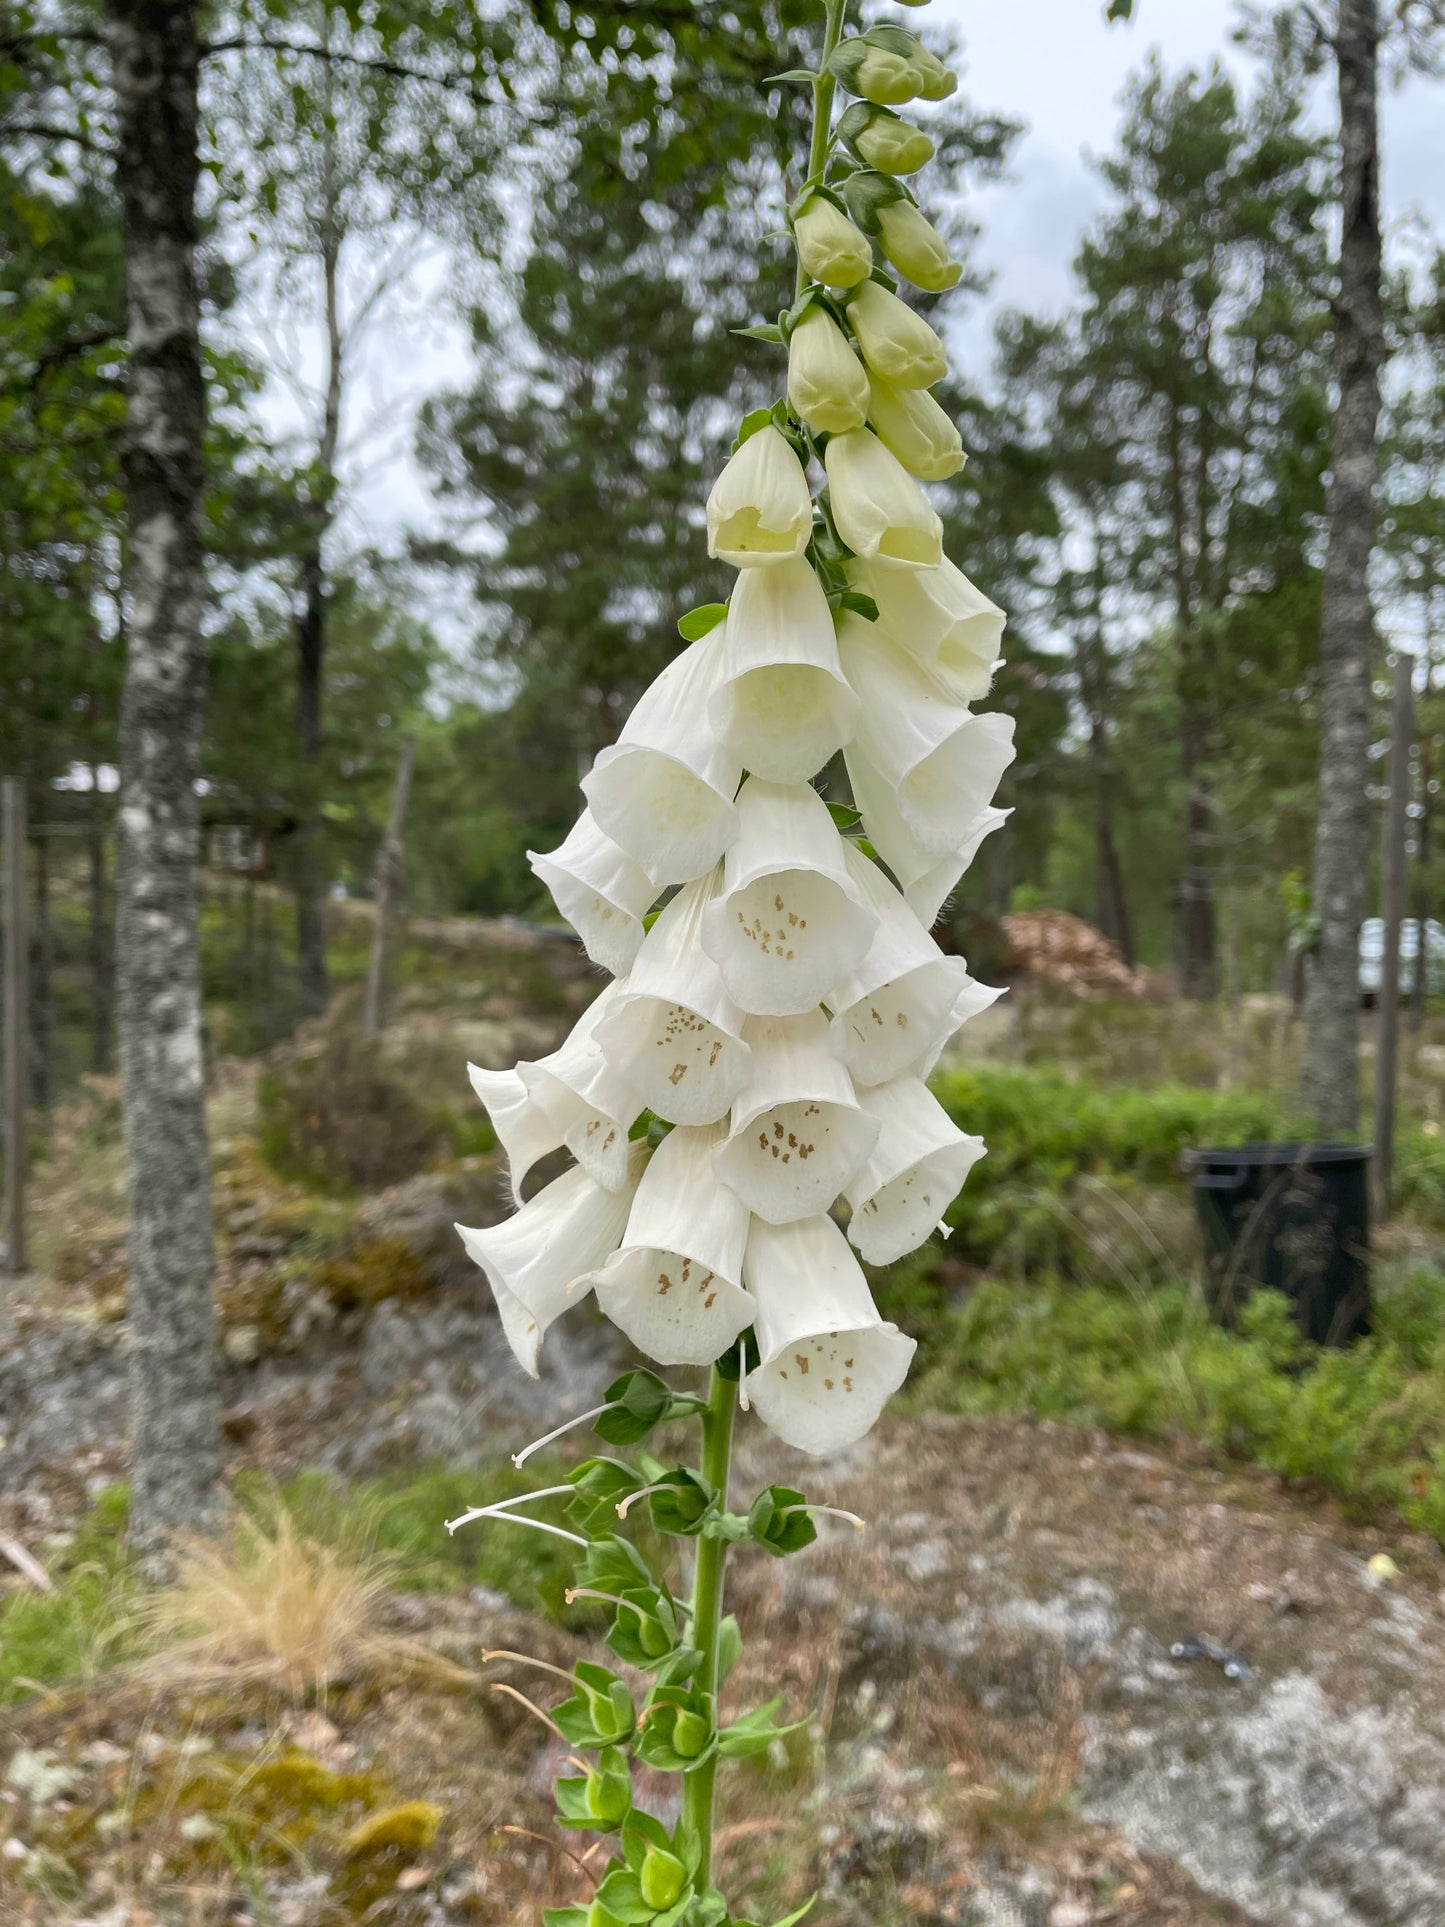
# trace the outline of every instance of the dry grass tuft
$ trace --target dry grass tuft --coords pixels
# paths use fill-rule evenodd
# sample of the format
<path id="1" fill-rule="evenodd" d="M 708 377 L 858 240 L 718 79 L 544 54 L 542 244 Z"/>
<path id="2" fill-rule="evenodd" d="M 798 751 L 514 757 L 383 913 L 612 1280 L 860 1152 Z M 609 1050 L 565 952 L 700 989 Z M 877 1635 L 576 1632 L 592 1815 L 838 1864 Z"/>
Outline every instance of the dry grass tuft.
<path id="1" fill-rule="evenodd" d="M 147 1642 L 157 1650 L 144 1669 L 161 1682 L 266 1682 L 297 1697 L 377 1667 L 422 1666 L 458 1673 L 429 1649 L 384 1630 L 384 1608 L 395 1579 L 395 1563 L 374 1552 L 329 1546 L 303 1535 L 288 1510 L 278 1505 L 269 1518 L 242 1517 L 225 1540 L 189 1542 L 179 1550 L 173 1582 L 150 1598 L 140 1615 Z"/>

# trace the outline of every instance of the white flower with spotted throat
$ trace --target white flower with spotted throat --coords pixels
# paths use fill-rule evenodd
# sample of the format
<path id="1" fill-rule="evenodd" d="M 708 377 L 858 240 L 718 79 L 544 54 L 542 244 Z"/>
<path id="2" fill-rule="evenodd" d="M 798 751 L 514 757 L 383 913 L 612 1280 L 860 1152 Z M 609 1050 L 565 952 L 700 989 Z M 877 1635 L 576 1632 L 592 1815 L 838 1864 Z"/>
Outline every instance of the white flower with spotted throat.
<path id="1" fill-rule="evenodd" d="M 640 1093 L 646 1107 L 673 1124 L 707 1124 L 724 1116 L 750 1072 L 750 1050 L 743 1037 L 745 1014 L 727 990 L 717 965 L 702 947 L 703 920 L 720 881 L 716 874 L 688 885 L 664 908 L 642 946 L 632 969 L 597 1028 L 597 1043 Z"/>
<path id="2" fill-rule="evenodd" d="M 722 889 L 701 915 L 701 941 L 706 954 L 715 961 L 729 995 L 741 1009 L 755 1015 L 794 1015 L 816 1007 L 837 977 L 862 959 L 876 925 L 845 865 L 837 831 L 825 804 L 807 784 L 780 785 L 750 777 L 738 795 L 740 833 L 724 861 Z"/>
<path id="3" fill-rule="evenodd" d="M 645 871 L 600 829 L 590 809 L 584 811 L 563 843 L 551 853 L 528 852 L 529 866 L 550 891 L 560 914 L 577 932 L 591 961 L 614 975 L 625 975 L 643 939 L 643 917 L 657 897 L 657 886 Z"/>
<path id="4" fill-rule="evenodd" d="M 709 719 L 731 754 L 755 775 L 778 782 L 808 781 L 854 733 L 856 704 L 839 662 L 833 616 L 824 591 L 809 563 L 799 559 L 767 569 L 741 571 L 734 587 L 726 618 L 721 675 L 709 701 Z"/>
<path id="5" fill-rule="evenodd" d="M 755 1305 L 740 1281 L 749 1225 L 748 1208 L 716 1177 L 713 1156 L 724 1135 L 724 1125 L 676 1128 L 662 1140 L 639 1184 L 619 1250 L 581 1285 L 595 1287 L 600 1308 L 646 1356 L 663 1365 L 705 1365 L 730 1349 L 753 1319 Z"/>
<path id="6" fill-rule="evenodd" d="M 746 1034 L 752 1051 L 753 1073 L 733 1104 L 729 1136 L 716 1155 L 717 1172 L 752 1212 L 772 1222 L 790 1222 L 828 1210 L 875 1146 L 877 1123 L 860 1104 L 848 1073 L 832 1049 L 828 1021 L 820 1010 L 791 1017 L 749 1019 Z"/>
<path id="7" fill-rule="evenodd" d="M 943 905 L 971 863 L 981 843 L 1006 820 L 1010 812 L 991 805 L 955 828 L 953 845 L 941 856 L 922 846 L 902 814 L 895 785 L 862 753 L 856 741 L 844 750 L 850 786 L 867 835 L 899 883 L 906 903 L 925 927 L 931 929 Z"/>
<path id="8" fill-rule="evenodd" d="M 869 1264 L 888 1265 L 919 1246 L 942 1224 L 943 1213 L 957 1195 L 971 1167 L 985 1154 L 982 1138 L 962 1133 L 919 1078 L 905 1077 L 863 1092 L 863 1104 L 881 1125 L 873 1154 L 846 1190 L 852 1213 L 848 1237 Z"/>
<path id="9" fill-rule="evenodd" d="M 711 490 L 706 507 L 709 555 L 739 567 L 765 565 L 803 555 L 813 531 L 813 506 L 805 472 L 790 444 L 775 426 L 767 425 L 748 437 L 731 457 Z"/>
<path id="10" fill-rule="evenodd" d="M 878 1315 L 862 1271 L 843 1234 L 830 1219 L 821 1216 L 781 1226 L 754 1217 L 744 1263 L 744 1283 L 756 1301 L 755 1329 L 760 1361 L 744 1381 L 748 1399 L 760 1416 L 786 1443 L 816 1456 L 836 1451 L 864 1436 L 906 1376 L 917 1344 Z"/>
<path id="11" fill-rule="evenodd" d="M 706 726 L 707 705 L 721 673 L 723 638 L 716 629 L 672 660 L 640 699 L 616 743 L 602 750 L 582 783 L 593 817 L 604 833 L 659 885 L 690 880 L 709 871 L 737 832 L 733 799 L 741 771 L 737 761 Z"/>

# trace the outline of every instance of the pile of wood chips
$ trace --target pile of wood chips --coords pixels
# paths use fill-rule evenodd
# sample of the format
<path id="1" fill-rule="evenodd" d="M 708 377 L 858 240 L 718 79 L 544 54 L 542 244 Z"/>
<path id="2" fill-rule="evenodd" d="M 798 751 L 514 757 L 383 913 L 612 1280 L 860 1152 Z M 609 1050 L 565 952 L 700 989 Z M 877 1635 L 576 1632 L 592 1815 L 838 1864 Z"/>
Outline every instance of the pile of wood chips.
<path id="1" fill-rule="evenodd" d="M 999 923 L 1013 954 L 1015 971 L 1048 989 L 1087 999 L 1124 996 L 1145 997 L 1152 993 L 1151 973 L 1142 967 L 1130 969 L 1116 945 L 1090 923 L 1060 910 L 1040 909 L 1003 915 Z"/>

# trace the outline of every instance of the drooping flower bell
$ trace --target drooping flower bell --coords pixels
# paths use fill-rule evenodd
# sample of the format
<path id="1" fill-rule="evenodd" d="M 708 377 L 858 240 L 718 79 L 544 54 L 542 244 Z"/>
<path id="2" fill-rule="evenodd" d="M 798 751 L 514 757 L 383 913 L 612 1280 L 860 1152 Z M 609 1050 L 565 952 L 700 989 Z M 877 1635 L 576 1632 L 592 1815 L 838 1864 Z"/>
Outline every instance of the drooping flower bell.
<path id="1" fill-rule="evenodd" d="M 910 200 L 902 197 L 883 206 L 878 213 L 879 240 L 889 261 L 908 279 L 925 291 L 942 292 L 956 285 L 962 274 L 961 265 L 950 257 L 946 244 L 932 224 Z"/>
<path id="2" fill-rule="evenodd" d="M 720 676 L 709 699 L 708 720 L 730 752 L 754 775 L 778 782 L 807 782 L 855 732 L 856 701 L 840 667 L 832 612 L 815 572 L 805 560 L 740 572 L 727 611 Z"/>
<path id="3" fill-rule="evenodd" d="M 959 429 L 927 390 L 895 388 L 878 375 L 871 380 L 868 418 L 877 435 L 912 475 L 924 481 L 944 481 L 961 469 L 965 461 Z"/>
<path id="4" fill-rule="evenodd" d="M 833 518 L 839 533 L 857 556 L 883 564 L 910 567 L 938 566 L 942 559 L 942 525 L 939 516 L 895 455 L 869 430 L 861 429 L 830 439 L 825 456 Z"/>
<path id="5" fill-rule="evenodd" d="M 898 387 L 926 388 L 942 380 L 947 372 L 946 350 L 939 336 L 927 321 L 877 281 L 869 279 L 856 288 L 848 298 L 847 313 L 868 368 Z"/>
<path id="6" fill-rule="evenodd" d="M 749 436 L 732 456 L 709 494 L 706 510 L 709 555 L 743 568 L 802 556 L 813 533 L 813 509 L 806 474 L 786 438 L 770 424 Z"/>
<path id="7" fill-rule="evenodd" d="M 828 312 L 816 303 L 809 307 L 790 335 L 787 392 L 789 405 L 795 415 L 817 430 L 835 433 L 861 427 L 869 413 L 869 380 L 858 357 Z"/>
<path id="8" fill-rule="evenodd" d="M 808 198 L 793 220 L 794 238 L 803 267 L 810 280 L 831 287 L 850 288 L 867 279 L 873 268 L 873 252 L 868 238 L 830 197 L 815 193 Z"/>
<path id="9" fill-rule="evenodd" d="M 584 811 L 562 844 L 551 853 L 528 852 L 529 866 L 550 891 L 561 915 L 577 932 L 591 961 L 616 976 L 626 972 L 644 936 L 642 919 L 656 898 L 657 886 L 644 870 L 601 830 L 590 809 Z"/>

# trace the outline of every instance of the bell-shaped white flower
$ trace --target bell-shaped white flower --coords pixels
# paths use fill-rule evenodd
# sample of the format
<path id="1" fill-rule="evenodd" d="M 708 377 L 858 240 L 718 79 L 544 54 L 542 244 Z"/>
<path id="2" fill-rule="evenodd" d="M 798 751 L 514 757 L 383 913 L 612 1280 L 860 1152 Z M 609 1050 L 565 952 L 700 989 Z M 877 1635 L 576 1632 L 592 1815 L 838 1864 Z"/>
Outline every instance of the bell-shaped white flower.
<path id="1" fill-rule="evenodd" d="M 839 663 L 832 611 L 812 566 L 802 559 L 768 569 L 742 571 L 735 584 L 726 620 L 721 678 L 709 701 L 709 720 L 731 755 L 754 774 L 774 781 L 799 782 L 809 780 L 854 733 L 855 702 Z"/>
<path id="2" fill-rule="evenodd" d="M 804 554 L 813 532 L 813 508 L 805 471 L 786 438 L 771 424 L 750 435 L 728 461 L 710 493 L 706 507 L 709 555 L 740 567 L 773 563 Z"/>
<path id="3" fill-rule="evenodd" d="M 788 343 L 787 396 L 790 410 L 817 431 L 835 433 L 862 427 L 869 410 L 869 378 L 846 338 L 826 310 L 814 302 L 794 328 Z"/>
<path id="4" fill-rule="evenodd" d="M 844 750 L 854 800 L 861 813 L 865 831 L 898 882 L 906 902 L 926 928 L 932 928 L 945 901 L 971 863 L 982 841 L 1006 820 L 1010 811 L 990 806 L 958 824 L 953 845 L 942 855 L 936 855 L 917 839 L 901 811 L 895 786 L 860 750 L 856 742 Z"/>
<path id="5" fill-rule="evenodd" d="M 903 1383 L 916 1348 L 915 1341 L 879 1317 L 860 1267 L 841 1231 L 823 1216 L 782 1226 L 753 1219 L 744 1265 L 744 1282 L 756 1301 L 755 1331 L 761 1359 L 744 1383 L 750 1402 L 764 1421 L 788 1444 L 816 1456 L 836 1451 L 862 1437 L 876 1421 L 885 1402 Z"/>
<path id="6" fill-rule="evenodd" d="M 590 959 L 613 975 L 625 975 L 644 937 L 643 918 L 657 896 L 657 887 L 644 870 L 603 833 L 589 809 L 584 811 L 563 843 L 551 853 L 528 852 L 529 866 L 550 891 L 561 915 L 576 930 Z"/>
<path id="7" fill-rule="evenodd" d="M 822 1000 L 833 982 L 860 961 L 871 939 L 876 919 L 863 905 L 844 863 L 841 841 L 825 804 L 807 784 L 778 785 L 751 776 L 737 797 L 741 832 L 725 859 L 722 892 L 702 913 L 702 946 L 718 966 L 729 996 L 749 1015 L 788 1015 L 810 1010 Z"/>
<path id="8" fill-rule="evenodd" d="M 942 380 L 947 372 L 947 358 L 943 342 L 927 321 L 872 278 L 862 282 L 848 298 L 847 315 L 869 369 L 898 387 L 924 388 Z"/>
<path id="9" fill-rule="evenodd" d="M 975 714 L 951 699 L 948 687 L 921 665 L 918 658 L 860 615 L 847 614 L 838 629 L 839 657 L 860 703 L 854 741 L 860 755 L 892 780 L 900 813 L 920 849 L 936 858 L 950 853 L 957 844 L 960 826 L 970 824 L 988 804 L 1013 756 L 1014 719 L 1002 713 Z"/>
<path id="10" fill-rule="evenodd" d="M 921 1080 L 910 1076 L 863 1092 L 862 1102 L 881 1125 L 874 1152 L 846 1191 L 852 1214 L 848 1237 L 866 1260 L 875 1265 L 888 1265 L 923 1243 L 942 1224 L 943 1214 L 960 1189 L 968 1172 L 986 1150 L 982 1139 L 961 1132 Z"/>
<path id="11" fill-rule="evenodd" d="M 873 252 L 868 238 L 832 200 L 814 193 L 794 219 L 793 232 L 800 260 L 808 279 L 829 286 L 851 288 L 868 277 L 873 269 Z"/>
<path id="12" fill-rule="evenodd" d="M 885 566 L 936 567 L 942 560 L 942 522 L 929 501 L 893 453 L 868 429 L 860 429 L 831 438 L 824 453 L 832 515 L 840 537 L 857 555 Z"/>
<path id="13" fill-rule="evenodd" d="M 926 481 L 944 481 L 963 467 L 965 458 L 958 428 L 927 389 L 896 388 L 877 375 L 870 382 L 869 420 L 877 435 L 912 475 Z"/>
<path id="14" fill-rule="evenodd" d="M 944 239 L 911 200 L 901 198 L 881 206 L 878 211 L 878 234 L 884 253 L 901 274 L 920 288 L 930 292 L 942 292 L 956 285 L 962 274 L 961 264 L 951 259 Z"/>
<path id="15" fill-rule="evenodd" d="M 716 628 L 669 663 L 637 703 L 616 744 L 602 750 L 582 782 L 593 816 L 603 832 L 658 884 L 690 880 L 710 871 L 737 832 L 733 799 L 741 773 L 737 760 L 717 739 L 707 723 L 708 703 L 722 673 L 723 637 Z"/>
<path id="16" fill-rule="evenodd" d="M 688 885 L 663 909 L 595 1032 L 598 1044 L 618 1070 L 637 1088 L 645 1106 L 674 1125 L 699 1125 L 724 1117 L 749 1074 L 751 1054 L 742 1034 L 746 1015 L 726 991 L 719 968 L 701 945 L 703 917 L 719 881 L 715 875 Z"/>
<path id="17" fill-rule="evenodd" d="M 618 994 L 618 984 L 608 984 L 577 1023 L 563 1046 L 543 1059 L 520 1061 L 516 1070 L 530 1093 L 562 1134 L 562 1141 L 596 1182 L 615 1189 L 626 1180 L 629 1128 L 644 1106 L 622 1067 L 608 1058 L 595 1041 L 595 1032 Z"/>
<path id="18" fill-rule="evenodd" d="M 717 1152 L 716 1171 L 751 1211 L 771 1222 L 789 1222 L 826 1211 L 867 1157 L 876 1138 L 876 1122 L 860 1105 L 849 1076 L 832 1049 L 827 1018 L 816 1009 L 795 1017 L 750 1019 L 746 1033 L 753 1055 L 753 1075 L 735 1100 L 727 1142 Z"/>
<path id="19" fill-rule="evenodd" d="M 573 1283 L 602 1264 L 621 1238 L 647 1157 L 645 1144 L 631 1147 L 626 1182 L 615 1191 L 597 1185 L 580 1166 L 566 1171 L 502 1224 L 483 1228 L 456 1227 L 470 1256 L 486 1272 L 510 1347 L 529 1377 L 537 1378 L 540 1349 L 547 1327 L 576 1300 Z"/>
<path id="20" fill-rule="evenodd" d="M 922 1076 L 931 1070 L 943 1048 L 967 1019 L 992 1004 L 1003 992 L 972 980 L 961 957 L 942 955 L 926 928 L 876 865 L 852 842 L 845 844 L 846 860 L 864 898 L 878 918 L 878 928 L 865 958 L 830 994 L 832 1046 L 859 1086 L 879 1085 L 907 1072 Z"/>
<path id="21" fill-rule="evenodd" d="M 856 558 L 848 567 L 851 585 L 877 602 L 880 632 L 915 655 L 960 702 L 973 702 L 986 695 L 998 660 L 1006 618 L 1003 611 L 982 594 L 947 557 L 936 569 L 898 571 Z"/>
<path id="22" fill-rule="evenodd" d="M 537 1161 L 562 1147 L 565 1130 L 529 1088 L 517 1069 L 491 1070 L 469 1063 L 468 1070 L 472 1087 L 485 1108 L 507 1161 L 512 1195 L 520 1205 L 524 1180 Z"/>
<path id="23" fill-rule="evenodd" d="M 602 1268 L 581 1283 L 595 1286 L 601 1309 L 646 1356 L 663 1365 L 705 1365 L 727 1351 L 754 1319 L 754 1302 L 740 1281 L 749 1225 L 748 1209 L 714 1174 L 714 1153 L 724 1136 L 723 1125 L 673 1129 L 654 1153 L 636 1194 L 620 1247 Z"/>

